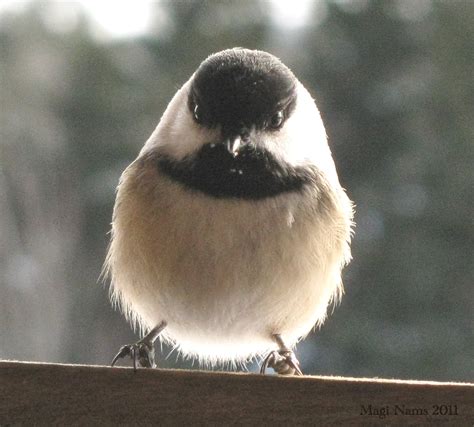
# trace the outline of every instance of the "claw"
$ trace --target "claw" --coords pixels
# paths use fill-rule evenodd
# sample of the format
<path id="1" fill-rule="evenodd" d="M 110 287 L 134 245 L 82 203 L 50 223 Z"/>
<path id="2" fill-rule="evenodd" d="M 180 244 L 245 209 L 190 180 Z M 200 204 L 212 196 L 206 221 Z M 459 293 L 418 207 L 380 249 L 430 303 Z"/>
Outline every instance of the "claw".
<path id="1" fill-rule="evenodd" d="M 121 347 L 119 351 L 114 357 L 111 363 L 112 368 L 120 358 L 124 358 L 129 355 L 131 354 L 131 346 L 129 345 L 125 345 Z"/>
<path id="2" fill-rule="evenodd" d="M 135 373 L 137 370 L 137 364 L 136 349 L 137 348 L 133 347 L 131 349 L 131 356 L 133 361 L 133 365 L 134 371 Z"/>
<path id="3" fill-rule="evenodd" d="M 271 364 L 273 364 L 273 361 L 275 357 L 274 353 L 278 353 L 275 351 L 270 351 L 263 361 L 261 366 L 260 369 L 260 374 L 265 374 L 266 370 L 269 366 Z"/>
<path id="4" fill-rule="evenodd" d="M 299 362 L 296 357 L 293 351 L 290 350 L 286 356 L 285 357 L 285 361 L 291 369 L 293 369 L 296 375 L 300 376 L 304 375 L 303 374 L 300 367 Z"/>

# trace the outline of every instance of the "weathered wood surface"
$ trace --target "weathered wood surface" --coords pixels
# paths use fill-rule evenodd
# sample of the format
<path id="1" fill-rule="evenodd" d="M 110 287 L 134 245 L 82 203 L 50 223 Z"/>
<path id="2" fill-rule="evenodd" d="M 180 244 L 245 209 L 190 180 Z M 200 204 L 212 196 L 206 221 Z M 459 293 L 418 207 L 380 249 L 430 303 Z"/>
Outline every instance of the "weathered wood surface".
<path id="1" fill-rule="evenodd" d="M 280 377 L 260 375 L 172 370 L 138 370 L 135 374 L 131 368 L 11 362 L 0 362 L 0 425 L 179 425 L 322 425 L 420 425 L 449 424 L 459 426 L 474 426 L 474 384 L 425 382 L 328 377 Z M 444 414 L 446 407 L 452 414 L 435 415 L 437 404 Z"/>

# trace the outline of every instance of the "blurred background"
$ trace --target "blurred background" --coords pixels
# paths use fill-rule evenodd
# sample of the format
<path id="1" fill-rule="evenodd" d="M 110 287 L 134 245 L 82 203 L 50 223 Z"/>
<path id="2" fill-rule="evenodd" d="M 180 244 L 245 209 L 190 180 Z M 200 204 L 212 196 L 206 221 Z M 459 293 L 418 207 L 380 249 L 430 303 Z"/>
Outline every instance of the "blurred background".
<path id="1" fill-rule="evenodd" d="M 280 57 L 314 95 L 321 110 L 342 183 L 357 206 L 353 261 L 344 272 L 346 295 L 320 331 L 313 332 L 297 349 L 305 373 L 312 374 L 474 381 L 473 205 L 474 77 L 474 1 L 388 0 L 169 2 L 84 1 L 72 2 L 0 1 L 0 358 L 52 362 L 107 364 L 121 345 L 138 339 L 122 316 L 109 306 L 107 288 L 97 282 L 108 242 L 115 188 L 121 171 L 131 162 L 160 119 L 168 101 L 207 55 L 235 45 L 266 50 Z M 159 364 L 163 367 L 192 367 L 165 347 Z"/>

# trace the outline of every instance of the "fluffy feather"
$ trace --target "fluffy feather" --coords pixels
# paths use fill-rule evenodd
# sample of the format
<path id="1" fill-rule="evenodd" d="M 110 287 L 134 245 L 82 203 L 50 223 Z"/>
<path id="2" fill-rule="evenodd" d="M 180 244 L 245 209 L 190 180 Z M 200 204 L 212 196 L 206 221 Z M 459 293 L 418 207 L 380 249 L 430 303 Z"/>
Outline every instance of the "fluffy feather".
<path id="1" fill-rule="evenodd" d="M 280 132 L 270 135 L 255 131 L 253 139 L 277 158 L 291 165 L 306 168 L 312 180 L 302 191 L 288 192 L 258 200 L 246 200 L 231 198 L 214 198 L 174 181 L 160 171 L 157 165 L 160 154 L 179 160 L 196 152 L 202 145 L 219 141 L 219 129 L 199 127 L 194 122 L 186 105 L 192 76 L 171 101 L 158 126 L 136 159 L 125 171 L 120 180 L 113 217 L 112 238 L 106 262 L 106 269 L 111 278 L 111 298 L 119 303 L 128 319 L 146 331 L 165 319 L 168 325 L 160 338 L 175 346 L 181 353 L 207 364 L 244 361 L 277 348 L 271 334 L 279 333 L 291 347 L 315 326 L 323 323 L 330 302 L 338 299 L 342 293 L 341 270 L 350 259 L 350 243 L 352 220 L 352 204 L 339 183 L 318 110 L 306 89 L 297 81 L 297 102 L 294 112 Z"/>

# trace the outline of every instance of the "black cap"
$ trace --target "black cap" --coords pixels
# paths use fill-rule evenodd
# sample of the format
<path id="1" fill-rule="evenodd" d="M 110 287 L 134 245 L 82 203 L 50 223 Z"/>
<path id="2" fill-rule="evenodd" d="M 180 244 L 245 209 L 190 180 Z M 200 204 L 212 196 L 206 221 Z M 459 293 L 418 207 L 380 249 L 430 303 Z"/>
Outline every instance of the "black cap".
<path id="1" fill-rule="evenodd" d="M 296 99 L 296 79 L 291 70 L 287 67 L 276 57 L 266 52 L 241 48 L 236 48 L 222 51 L 212 55 L 202 62 L 195 74 L 189 93 L 188 104 L 190 111 L 194 114 L 197 104 L 199 111 L 199 124 L 211 128 L 219 125 L 225 130 L 232 131 L 253 126 L 260 128 L 265 127 L 270 117 L 279 111 L 284 110 L 289 115 Z"/>

